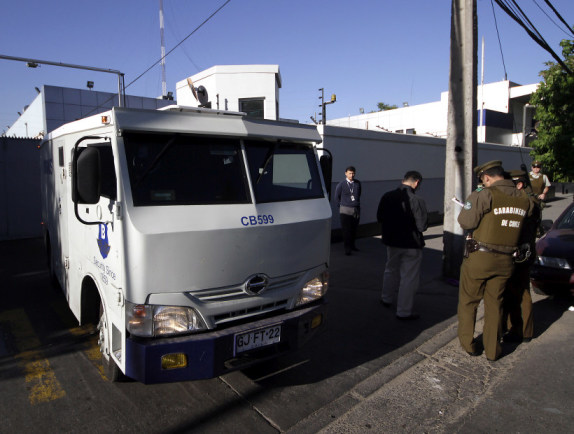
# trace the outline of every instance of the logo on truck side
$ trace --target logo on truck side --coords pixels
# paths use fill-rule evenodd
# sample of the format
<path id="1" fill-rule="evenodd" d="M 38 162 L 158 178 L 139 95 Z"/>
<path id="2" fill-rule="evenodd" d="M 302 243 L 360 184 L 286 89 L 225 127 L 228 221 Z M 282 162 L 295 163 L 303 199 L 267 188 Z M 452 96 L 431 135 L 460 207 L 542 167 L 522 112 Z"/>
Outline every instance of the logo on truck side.
<path id="1" fill-rule="evenodd" d="M 256 274 L 258 275 L 251 276 L 246 282 L 244 287 L 246 292 L 251 295 L 257 295 L 263 292 L 267 287 L 269 283 L 269 278 L 264 274 Z"/>
<path id="2" fill-rule="evenodd" d="M 97 241 L 99 249 L 103 259 L 107 257 L 110 250 L 109 240 L 108 239 L 108 235 L 107 224 L 103 224 L 99 223 L 99 230 L 98 237 Z"/>

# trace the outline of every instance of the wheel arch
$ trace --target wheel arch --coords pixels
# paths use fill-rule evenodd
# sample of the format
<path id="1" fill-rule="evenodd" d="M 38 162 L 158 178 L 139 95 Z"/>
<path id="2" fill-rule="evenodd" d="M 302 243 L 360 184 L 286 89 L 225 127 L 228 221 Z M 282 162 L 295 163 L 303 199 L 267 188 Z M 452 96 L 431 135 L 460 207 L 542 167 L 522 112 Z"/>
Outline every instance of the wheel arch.
<path id="1" fill-rule="evenodd" d="M 91 276 L 88 275 L 83 278 L 81 288 L 81 301 L 80 320 L 80 324 L 92 324 L 97 325 L 100 317 L 100 306 L 101 296 L 97 284 Z"/>

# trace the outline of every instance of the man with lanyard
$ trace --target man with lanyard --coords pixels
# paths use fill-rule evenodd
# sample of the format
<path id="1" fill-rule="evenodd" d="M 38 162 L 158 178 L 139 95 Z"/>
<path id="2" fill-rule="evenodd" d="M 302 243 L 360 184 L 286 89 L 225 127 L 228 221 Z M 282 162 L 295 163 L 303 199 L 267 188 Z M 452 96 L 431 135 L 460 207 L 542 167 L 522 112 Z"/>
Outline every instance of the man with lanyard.
<path id="1" fill-rule="evenodd" d="M 538 199 L 542 204 L 545 199 L 551 185 L 547 175 L 541 173 L 541 161 L 534 161 L 532 164 L 532 170 L 529 174 L 530 182 L 533 193 L 536 199 Z"/>
<path id="2" fill-rule="evenodd" d="M 502 350 L 500 343 L 502 311 L 502 297 L 506 284 L 514 269 L 513 256 L 517 249 L 524 219 L 532 213 L 533 204 L 524 191 L 517 190 L 512 180 L 505 179 L 501 161 L 491 161 L 473 169 L 483 186 L 471 193 L 458 217 L 458 221 L 461 227 L 470 232 L 461 269 L 460 278 L 458 312 L 458 335 L 461 346 L 469 355 L 476 356 L 481 355 L 481 350 L 474 337 L 477 309 L 480 302 L 484 298 L 484 311 L 483 344 L 486 357 L 490 361 L 495 361 L 500 357 Z"/>
<path id="3" fill-rule="evenodd" d="M 356 167 L 350 166 L 345 169 L 345 175 L 346 179 L 338 184 L 335 190 L 335 199 L 339 207 L 341 227 L 344 243 L 345 254 L 350 255 L 353 250 L 357 251 L 355 244 L 356 234 L 360 216 L 361 182 L 355 179 Z"/>

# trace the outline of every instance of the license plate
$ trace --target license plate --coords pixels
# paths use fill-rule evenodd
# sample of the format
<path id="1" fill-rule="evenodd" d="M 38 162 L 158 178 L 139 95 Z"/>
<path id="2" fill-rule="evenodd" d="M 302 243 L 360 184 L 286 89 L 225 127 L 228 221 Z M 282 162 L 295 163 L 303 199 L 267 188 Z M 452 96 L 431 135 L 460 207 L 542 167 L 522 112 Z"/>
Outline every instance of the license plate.
<path id="1" fill-rule="evenodd" d="M 281 338 L 281 325 L 275 325 L 235 335 L 235 354 L 280 342 Z"/>

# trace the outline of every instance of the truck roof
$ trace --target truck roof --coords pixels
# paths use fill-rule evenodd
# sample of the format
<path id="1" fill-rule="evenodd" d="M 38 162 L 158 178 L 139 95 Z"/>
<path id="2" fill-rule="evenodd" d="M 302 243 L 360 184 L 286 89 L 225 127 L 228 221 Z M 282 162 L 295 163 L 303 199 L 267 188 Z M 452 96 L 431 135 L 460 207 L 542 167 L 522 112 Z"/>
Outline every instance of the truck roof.
<path id="1" fill-rule="evenodd" d="M 276 121 L 248 118 L 244 113 L 176 106 L 170 106 L 160 110 L 115 107 L 108 111 L 63 125 L 47 135 L 46 140 L 72 133 L 76 133 L 112 124 L 119 131 L 178 132 L 184 134 L 191 134 L 280 139 L 287 140 L 320 143 L 322 139 L 315 126 Z"/>

